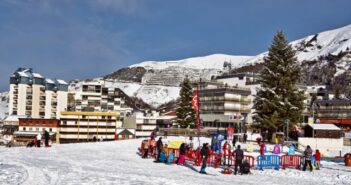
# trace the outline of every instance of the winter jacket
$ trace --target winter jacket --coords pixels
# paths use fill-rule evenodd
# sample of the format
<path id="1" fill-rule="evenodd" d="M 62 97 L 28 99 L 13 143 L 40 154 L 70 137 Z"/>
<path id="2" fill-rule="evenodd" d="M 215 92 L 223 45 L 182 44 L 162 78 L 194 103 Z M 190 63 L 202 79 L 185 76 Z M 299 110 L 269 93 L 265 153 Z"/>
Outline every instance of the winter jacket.
<path id="1" fill-rule="evenodd" d="M 45 140 L 49 140 L 50 137 L 49 132 L 45 131 L 44 136 Z"/>
<path id="2" fill-rule="evenodd" d="M 311 160 L 312 154 L 312 149 L 310 148 L 306 148 L 305 152 L 304 150 L 304 155 L 306 160 Z"/>
<path id="3" fill-rule="evenodd" d="M 315 153 L 315 159 L 316 161 L 320 161 L 321 159 L 321 153 L 319 151 Z"/>
<path id="4" fill-rule="evenodd" d="M 159 139 L 156 144 L 156 146 L 159 151 L 163 149 L 163 145 L 162 140 Z"/>
<path id="5" fill-rule="evenodd" d="M 243 150 L 238 148 L 239 149 L 236 149 L 233 153 L 234 157 L 235 155 L 235 160 L 241 160 L 239 161 L 243 160 L 244 156 L 244 154 Z"/>
<path id="6" fill-rule="evenodd" d="M 42 139 L 42 137 L 40 133 L 36 136 L 36 138 L 38 141 Z"/>
<path id="7" fill-rule="evenodd" d="M 181 155 L 185 155 L 186 153 L 186 147 L 184 143 L 182 143 L 179 150 L 180 154 Z"/>

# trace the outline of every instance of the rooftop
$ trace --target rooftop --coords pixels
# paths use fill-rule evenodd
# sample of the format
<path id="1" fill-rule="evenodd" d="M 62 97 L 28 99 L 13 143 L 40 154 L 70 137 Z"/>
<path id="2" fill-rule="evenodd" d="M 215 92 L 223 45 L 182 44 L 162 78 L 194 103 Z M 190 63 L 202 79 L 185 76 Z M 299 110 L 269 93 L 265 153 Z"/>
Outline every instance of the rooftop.
<path id="1" fill-rule="evenodd" d="M 314 124 L 310 125 L 314 130 L 341 130 L 341 129 L 333 124 Z"/>

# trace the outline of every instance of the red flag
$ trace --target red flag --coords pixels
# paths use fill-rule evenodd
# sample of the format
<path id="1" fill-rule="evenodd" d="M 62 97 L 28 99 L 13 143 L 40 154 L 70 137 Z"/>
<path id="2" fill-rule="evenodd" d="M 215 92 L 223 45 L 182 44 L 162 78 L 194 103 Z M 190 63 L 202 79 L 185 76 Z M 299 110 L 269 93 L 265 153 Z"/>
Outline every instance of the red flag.
<path id="1" fill-rule="evenodd" d="M 192 102 L 192 106 L 196 114 L 196 124 L 198 131 L 200 128 L 200 122 L 199 107 L 199 103 L 198 90 L 194 90 Z"/>
<path id="2" fill-rule="evenodd" d="M 196 113 L 198 112 L 199 105 L 198 96 L 198 90 L 195 90 L 193 94 L 192 105 L 192 106 Z"/>

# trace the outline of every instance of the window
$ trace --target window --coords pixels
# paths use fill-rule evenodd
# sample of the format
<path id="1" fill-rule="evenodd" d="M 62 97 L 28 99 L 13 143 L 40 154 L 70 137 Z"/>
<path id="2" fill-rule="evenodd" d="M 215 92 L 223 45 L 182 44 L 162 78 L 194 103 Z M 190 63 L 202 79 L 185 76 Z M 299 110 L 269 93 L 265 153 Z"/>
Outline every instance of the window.
<path id="1" fill-rule="evenodd" d="M 32 127 L 31 128 L 30 126 L 29 131 L 32 131 Z"/>
<path id="2" fill-rule="evenodd" d="M 23 131 L 26 131 L 26 127 L 23 127 Z"/>
<path id="3" fill-rule="evenodd" d="M 36 131 L 40 131 L 40 128 L 36 128 Z"/>
<path id="4" fill-rule="evenodd" d="M 52 132 L 52 128 L 49 128 L 49 131 Z"/>
<path id="5" fill-rule="evenodd" d="M 63 121 L 63 125 L 67 125 L 67 121 Z"/>

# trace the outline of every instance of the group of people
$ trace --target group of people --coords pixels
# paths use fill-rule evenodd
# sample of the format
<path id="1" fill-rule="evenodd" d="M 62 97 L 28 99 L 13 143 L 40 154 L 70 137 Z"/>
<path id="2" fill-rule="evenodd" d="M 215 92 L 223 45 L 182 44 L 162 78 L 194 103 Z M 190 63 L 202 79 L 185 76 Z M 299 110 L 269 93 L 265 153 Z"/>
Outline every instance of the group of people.
<path id="1" fill-rule="evenodd" d="M 314 155 L 312 149 L 308 144 L 303 154 L 304 160 L 305 158 L 303 166 L 303 171 L 306 171 L 307 167 L 308 167 L 310 171 L 313 171 L 312 158 L 313 156 L 314 158 L 314 165 L 317 171 L 318 169 L 319 171 L 320 167 L 321 154 L 318 149 L 316 151 Z"/>
<path id="2" fill-rule="evenodd" d="M 31 147 L 33 146 L 37 147 L 41 147 L 41 143 L 44 136 L 44 143 L 45 147 L 50 147 L 49 143 L 50 137 L 50 135 L 48 131 L 44 129 L 43 137 L 41 133 L 39 133 L 35 136 L 33 140 L 27 144 L 27 147 Z"/>

